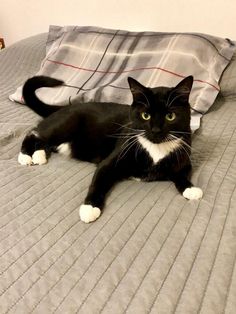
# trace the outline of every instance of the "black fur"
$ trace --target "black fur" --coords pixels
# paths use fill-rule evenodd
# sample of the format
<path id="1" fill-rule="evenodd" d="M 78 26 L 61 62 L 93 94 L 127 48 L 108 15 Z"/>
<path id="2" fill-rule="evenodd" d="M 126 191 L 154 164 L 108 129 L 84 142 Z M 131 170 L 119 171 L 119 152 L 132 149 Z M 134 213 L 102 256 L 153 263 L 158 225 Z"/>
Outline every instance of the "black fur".
<path id="1" fill-rule="evenodd" d="M 64 82 L 56 79 L 50 78 L 52 79 L 48 79 L 48 77 L 40 76 L 40 77 L 27 80 L 23 87 L 22 95 L 24 100 L 28 107 L 29 107 L 38 114 L 43 117 L 46 117 L 53 113 L 59 109 L 61 109 L 61 106 L 49 106 L 38 99 L 35 94 L 35 91 L 40 88 L 45 87 L 54 87 L 59 86 L 64 84 Z"/>
<path id="2" fill-rule="evenodd" d="M 40 115 L 47 118 L 41 121 L 35 129 L 27 135 L 23 142 L 21 152 L 31 156 L 37 149 L 43 149 L 49 154 L 59 145 L 66 142 L 71 143 L 72 157 L 82 160 L 97 163 L 98 165 L 84 203 L 102 209 L 105 203 L 106 195 L 118 181 L 131 177 L 138 177 L 145 181 L 164 180 L 170 180 L 174 182 L 180 194 L 187 188 L 192 186 L 189 177 L 191 169 L 190 154 L 191 137 L 190 124 L 190 108 L 188 100 L 193 81 L 191 76 L 184 79 L 175 88 L 160 87 L 148 89 L 132 78 L 128 78 L 129 85 L 133 96 L 133 102 L 131 106 L 111 103 L 84 103 L 69 105 L 65 107 L 55 106 L 49 106 L 41 102 L 35 95 L 35 90 L 42 87 L 51 87 L 62 85 L 64 82 L 46 77 L 40 76 L 29 79 L 23 87 L 23 95 L 26 105 Z M 151 142 L 157 145 L 175 138 L 180 138 L 182 146 L 155 164 L 149 154 L 136 139 L 140 134 Z M 175 113 L 176 118 L 172 121 L 167 121 L 167 115 Z M 142 116 L 143 112 L 150 119 L 145 121 Z"/>

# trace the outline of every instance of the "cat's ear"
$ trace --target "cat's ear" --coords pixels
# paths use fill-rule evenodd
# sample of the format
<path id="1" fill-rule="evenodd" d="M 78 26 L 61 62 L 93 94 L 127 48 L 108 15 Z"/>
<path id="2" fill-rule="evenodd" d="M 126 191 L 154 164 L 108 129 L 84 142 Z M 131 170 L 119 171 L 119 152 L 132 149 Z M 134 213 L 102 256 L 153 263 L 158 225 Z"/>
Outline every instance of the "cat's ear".
<path id="1" fill-rule="evenodd" d="M 189 76 L 185 78 L 173 89 L 176 95 L 180 95 L 179 96 L 183 101 L 188 102 L 189 100 L 189 96 L 192 88 L 193 82 L 193 76 Z"/>
<path id="2" fill-rule="evenodd" d="M 128 77 L 128 81 L 131 92 L 133 96 L 134 101 L 144 97 L 148 93 L 149 89 L 134 79 L 130 77 Z"/>

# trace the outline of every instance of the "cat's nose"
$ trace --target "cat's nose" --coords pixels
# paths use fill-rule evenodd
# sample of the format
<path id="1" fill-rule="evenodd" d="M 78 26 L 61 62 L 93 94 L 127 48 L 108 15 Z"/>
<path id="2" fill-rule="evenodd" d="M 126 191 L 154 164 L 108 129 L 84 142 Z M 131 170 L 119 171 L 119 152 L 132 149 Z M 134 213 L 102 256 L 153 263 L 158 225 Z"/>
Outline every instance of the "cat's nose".
<path id="1" fill-rule="evenodd" d="M 152 133 L 155 134 L 159 134 L 161 131 L 160 127 L 156 126 L 152 128 Z"/>

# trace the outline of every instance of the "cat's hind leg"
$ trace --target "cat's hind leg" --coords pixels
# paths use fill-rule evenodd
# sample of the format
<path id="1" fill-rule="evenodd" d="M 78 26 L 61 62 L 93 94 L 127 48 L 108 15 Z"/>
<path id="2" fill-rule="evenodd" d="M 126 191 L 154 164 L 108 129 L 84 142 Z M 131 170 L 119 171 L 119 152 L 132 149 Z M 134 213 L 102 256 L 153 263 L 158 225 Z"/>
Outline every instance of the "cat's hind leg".
<path id="1" fill-rule="evenodd" d="M 22 165 L 42 165 L 47 163 L 47 159 L 48 151 L 47 146 L 46 146 L 44 141 L 41 140 L 39 135 L 36 130 L 33 130 L 28 133 L 24 139 L 21 147 L 21 151 L 18 156 L 18 162 Z"/>

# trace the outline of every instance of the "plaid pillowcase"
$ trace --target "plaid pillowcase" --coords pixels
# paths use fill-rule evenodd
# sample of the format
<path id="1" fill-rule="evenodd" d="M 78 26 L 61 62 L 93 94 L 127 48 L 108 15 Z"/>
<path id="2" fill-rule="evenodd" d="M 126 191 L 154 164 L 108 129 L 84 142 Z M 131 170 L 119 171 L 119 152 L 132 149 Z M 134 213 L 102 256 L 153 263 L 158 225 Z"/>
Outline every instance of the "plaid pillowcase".
<path id="1" fill-rule="evenodd" d="M 146 86 L 152 87 L 161 86 L 175 86 L 183 78 L 189 75 L 194 75 L 194 83 L 190 98 L 191 105 L 194 109 L 191 124 L 193 130 L 198 129 L 200 122 L 200 118 L 212 105 L 219 91 L 219 81 L 223 71 L 230 61 L 236 46 L 229 40 L 203 34 L 191 33 L 132 32 L 94 27 L 60 26 L 50 26 L 46 48 L 46 56 L 42 63 L 40 71 L 35 75 L 45 75 L 64 80 L 68 87 L 62 87 L 55 89 L 43 88 L 37 93 L 44 102 L 52 104 L 57 103 L 66 104 L 69 98 L 72 103 L 77 100 L 83 102 L 94 101 L 126 103 L 131 103 L 132 97 L 128 87 L 127 77 L 132 76 Z M 10 98 L 15 101 L 21 102 L 21 87 Z"/>

